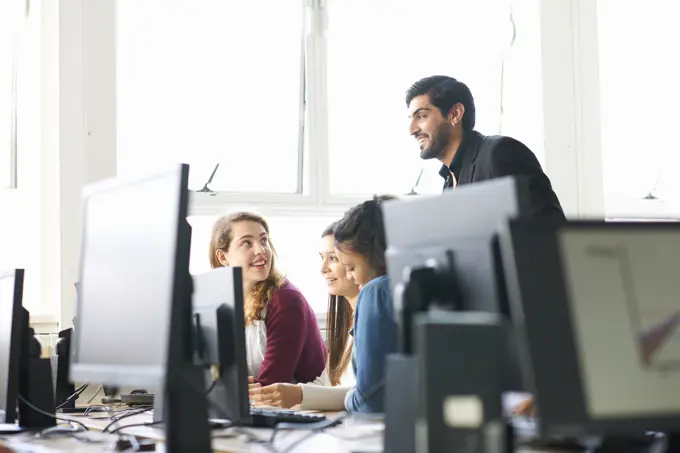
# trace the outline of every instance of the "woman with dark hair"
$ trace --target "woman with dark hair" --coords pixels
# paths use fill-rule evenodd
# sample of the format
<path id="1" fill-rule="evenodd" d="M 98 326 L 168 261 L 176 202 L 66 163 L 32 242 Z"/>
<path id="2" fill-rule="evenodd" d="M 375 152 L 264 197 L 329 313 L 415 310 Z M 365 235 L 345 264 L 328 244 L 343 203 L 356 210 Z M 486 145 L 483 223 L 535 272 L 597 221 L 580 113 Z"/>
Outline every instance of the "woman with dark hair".
<path id="1" fill-rule="evenodd" d="M 384 396 L 386 361 L 387 355 L 398 351 L 398 336 L 385 258 L 386 245 L 381 204 L 395 198 L 390 196 L 380 196 L 354 207 L 348 211 L 334 229 L 335 247 L 339 261 L 346 267 L 349 280 L 353 281 L 361 288 L 355 312 L 353 364 L 356 377 L 356 386 L 346 394 L 345 403 L 346 410 L 351 412 L 372 413 L 384 412 Z"/>
<path id="2" fill-rule="evenodd" d="M 284 407 L 291 407 L 299 404 L 301 409 L 326 410 L 343 410 L 345 394 L 352 388 L 354 377 L 350 366 L 352 346 L 351 330 L 353 325 L 354 311 L 359 293 L 358 285 L 347 279 L 346 269 L 339 261 L 336 255 L 333 232 L 336 222 L 324 230 L 321 239 L 320 257 L 322 261 L 321 273 L 327 282 L 329 297 L 326 327 L 327 337 L 327 366 L 322 375 L 311 383 L 294 385 L 281 383 L 265 387 L 251 386 L 250 396 L 255 403 Z"/>
<path id="3" fill-rule="evenodd" d="M 326 361 L 324 345 L 315 315 L 302 293 L 279 272 L 275 265 L 276 253 L 269 236 L 269 226 L 264 218 L 254 213 L 240 212 L 218 219 L 214 225 L 210 244 L 209 257 L 212 268 L 230 266 L 242 268 L 248 368 L 254 382 L 263 385 L 267 385 L 279 382 L 310 382 L 323 372 Z"/>

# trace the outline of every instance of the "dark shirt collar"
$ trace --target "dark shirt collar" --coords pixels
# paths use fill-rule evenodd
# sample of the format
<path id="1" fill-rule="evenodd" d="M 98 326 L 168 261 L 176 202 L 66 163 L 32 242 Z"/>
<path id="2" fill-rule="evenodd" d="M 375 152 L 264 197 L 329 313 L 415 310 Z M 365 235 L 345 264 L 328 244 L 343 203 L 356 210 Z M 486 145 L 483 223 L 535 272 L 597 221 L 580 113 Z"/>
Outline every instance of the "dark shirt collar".
<path id="1" fill-rule="evenodd" d="M 456 180 L 460 179 L 459 178 L 463 160 L 463 156 L 468 141 L 467 138 L 467 133 L 464 133 L 463 139 L 460 144 L 458 148 L 450 165 L 449 166 L 443 165 L 442 166 L 439 171 L 440 176 L 445 179 L 449 178 L 449 177 L 452 172 Z"/>

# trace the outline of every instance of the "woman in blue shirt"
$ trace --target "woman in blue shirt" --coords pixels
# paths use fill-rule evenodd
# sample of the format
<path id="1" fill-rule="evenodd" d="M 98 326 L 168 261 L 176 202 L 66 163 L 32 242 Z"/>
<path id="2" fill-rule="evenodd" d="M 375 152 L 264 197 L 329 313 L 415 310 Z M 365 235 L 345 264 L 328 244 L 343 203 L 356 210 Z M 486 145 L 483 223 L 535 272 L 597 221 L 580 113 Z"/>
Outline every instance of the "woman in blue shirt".
<path id="1" fill-rule="evenodd" d="M 381 203 L 395 198 L 390 196 L 380 196 L 351 208 L 338 223 L 334 230 L 336 254 L 340 263 L 346 267 L 348 279 L 359 285 L 360 291 L 354 315 L 354 348 L 353 363 L 356 379 L 356 386 L 345 396 L 345 408 L 351 412 L 374 413 L 384 411 L 384 382 L 387 355 L 396 352 L 398 348 L 398 333 L 386 269 L 385 256 L 386 244 L 381 207 Z"/>

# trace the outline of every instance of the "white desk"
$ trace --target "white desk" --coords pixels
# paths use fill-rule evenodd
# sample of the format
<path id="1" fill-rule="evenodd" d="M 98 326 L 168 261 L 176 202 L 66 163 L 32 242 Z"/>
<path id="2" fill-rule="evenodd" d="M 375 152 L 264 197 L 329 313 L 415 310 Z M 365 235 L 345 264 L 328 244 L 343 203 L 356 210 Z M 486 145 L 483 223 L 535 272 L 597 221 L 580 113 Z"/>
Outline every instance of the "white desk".
<path id="1" fill-rule="evenodd" d="M 306 436 L 306 440 L 293 449 L 290 453 L 327 453 L 382 452 L 383 423 L 374 421 L 349 419 L 341 426 L 330 429 L 324 432 L 311 435 L 309 431 L 282 431 L 277 434 L 273 447 L 279 452 L 283 452 L 293 443 Z M 34 445 L 37 449 L 29 453 L 92 453 L 111 452 L 118 435 L 99 432 L 111 421 L 107 418 L 81 417 L 70 417 L 83 423 L 91 429 L 86 436 L 100 443 L 85 443 L 76 439 L 64 437 L 55 437 L 43 440 L 35 440 L 29 435 L 22 435 L 11 439 Z M 243 429 L 214 430 L 212 444 L 214 453 L 239 453 L 244 452 L 261 453 L 274 453 L 267 446 L 249 442 L 249 437 L 265 440 L 271 438 L 272 430 L 266 429 L 247 428 Z M 150 426 L 136 426 L 118 432 L 157 441 L 156 451 L 160 453 L 166 452 L 163 443 L 165 437 L 163 429 Z M 141 414 L 121 419 L 120 426 L 152 422 L 152 416 L 148 414 Z M 538 451 L 522 449 L 519 453 L 537 452 Z M 548 453 L 560 453 L 553 450 Z"/>
<path id="2" fill-rule="evenodd" d="M 309 435 L 309 431 L 282 431 L 277 434 L 273 447 L 279 452 L 284 451 L 293 443 L 306 436 L 310 436 L 293 451 L 299 453 L 350 453 L 354 451 L 382 452 L 382 423 L 359 424 L 350 421 L 347 425 L 331 429 L 327 432 Z M 85 443 L 79 440 L 62 436 L 37 441 L 30 435 L 23 435 L 10 438 L 7 445 L 20 441 L 23 445 L 29 443 L 39 449 L 32 453 L 52 453 L 61 452 L 82 453 L 111 452 L 118 435 L 98 432 L 111 421 L 103 419 L 88 419 L 88 417 L 72 417 L 84 423 L 92 430 L 85 435 L 101 443 Z M 213 430 L 213 451 L 220 453 L 263 452 L 272 453 L 271 449 L 264 445 L 249 442 L 249 438 L 266 439 L 271 438 L 272 430 L 251 428 L 247 429 Z M 165 452 L 162 442 L 165 436 L 163 430 L 158 428 L 141 426 L 124 429 L 119 432 L 158 441 L 156 452 Z M 120 425 L 151 422 L 151 415 L 137 415 L 123 419 Z"/>
<path id="3" fill-rule="evenodd" d="M 349 419 L 341 426 L 327 430 L 327 432 L 314 434 L 296 448 L 294 452 L 308 452 L 349 453 L 353 451 L 382 452 L 383 423 L 373 421 L 359 421 Z M 248 442 L 249 437 L 264 440 L 269 439 L 272 434 L 272 429 L 248 428 L 237 428 L 225 430 L 214 430 L 212 446 L 215 452 L 227 452 L 232 453 L 266 451 L 271 451 L 264 446 Z M 163 429 L 151 426 L 137 426 L 120 430 L 120 432 L 163 442 L 165 437 Z M 276 436 L 274 446 L 279 452 L 288 448 L 290 444 L 305 436 L 309 435 L 309 431 L 279 431 Z M 96 418 L 92 417 L 71 417 L 80 421 L 93 430 L 102 430 L 111 420 L 103 418 Z M 128 425 L 148 423 L 152 421 L 152 416 L 148 414 L 141 414 L 125 418 L 115 427 Z"/>

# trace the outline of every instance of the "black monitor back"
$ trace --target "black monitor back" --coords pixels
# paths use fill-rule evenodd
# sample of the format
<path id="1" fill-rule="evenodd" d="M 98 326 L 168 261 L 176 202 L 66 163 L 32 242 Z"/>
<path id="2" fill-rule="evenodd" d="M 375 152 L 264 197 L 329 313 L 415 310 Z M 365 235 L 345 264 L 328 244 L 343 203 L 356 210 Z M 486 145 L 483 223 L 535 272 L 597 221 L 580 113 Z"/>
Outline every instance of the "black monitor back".
<path id="1" fill-rule="evenodd" d="M 69 374 L 71 345 L 71 339 L 73 328 L 69 328 L 58 332 L 59 339 L 56 345 L 57 364 L 55 390 L 55 404 L 61 408 L 75 408 L 76 398 L 68 399 L 75 393 L 75 385 L 70 382 Z"/>
<path id="2" fill-rule="evenodd" d="M 502 356 L 507 362 L 504 386 L 507 391 L 524 391 L 517 358 L 516 343 L 510 323 L 510 312 L 499 249 L 498 233 L 508 220 L 529 215 L 528 181 L 523 178 L 508 177 L 461 187 L 440 196 L 386 202 L 383 207 L 387 244 L 386 258 L 391 287 L 394 295 L 395 311 L 402 318 L 404 289 L 409 271 L 420 267 L 431 266 L 437 268 L 440 276 L 447 282 L 455 281 L 455 296 L 442 301 L 443 309 L 498 313 L 503 314 L 508 322 L 506 336 L 507 353 Z M 402 336 L 410 337 L 411 327 L 401 321 Z"/>
<path id="3" fill-rule="evenodd" d="M 206 371 L 210 376 L 207 382 L 210 389 L 209 399 L 214 403 L 210 405 L 211 416 L 215 418 L 225 418 L 234 422 L 247 422 L 251 419 L 248 392 L 248 372 L 247 368 L 242 273 L 241 268 L 225 267 L 194 276 L 194 323 L 196 360 L 207 369 L 214 365 L 218 366 L 219 372 L 217 377 Z"/>
<path id="4" fill-rule="evenodd" d="M 17 401 L 19 389 L 21 359 L 22 353 L 22 338 L 28 334 L 28 314 L 22 306 L 22 301 L 24 274 L 22 268 L 8 272 L 0 273 L 0 412 L 4 412 L 4 421 L 0 419 L 0 423 L 14 423 L 17 419 Z"/>
<path id="5" fill-rule="evenodd" d="M 498 271 L 497 232 L 509 219 L 522 217 L 528 214 L 528 182 L 522 178 L 507 177 L 460 187 L 439 196 L 406 199 L 387 202 L 382 205 L 387 243 L 386 257 L 391 290 L 395 292 L 397 286 L 405 280 L 404 270 L 424 265 L 430 260 L 434 260 L 439 267 L 446 268 L 448 264 L 447 252 L 453 252 L 462 306 L 465 311 L 507 312 L 507 296 L 503 293 L 504 285 L 498 285 L 503 275 Z M 396 312 L 402 307 L 396 306 Z"/>

